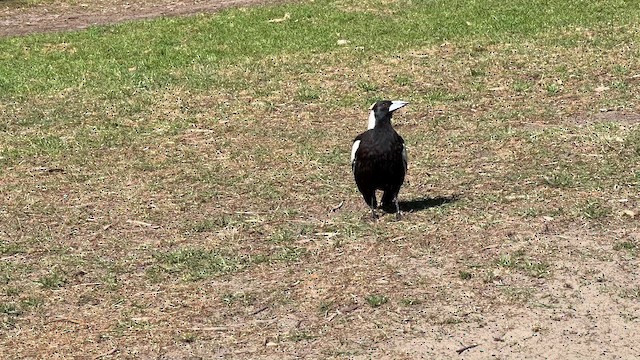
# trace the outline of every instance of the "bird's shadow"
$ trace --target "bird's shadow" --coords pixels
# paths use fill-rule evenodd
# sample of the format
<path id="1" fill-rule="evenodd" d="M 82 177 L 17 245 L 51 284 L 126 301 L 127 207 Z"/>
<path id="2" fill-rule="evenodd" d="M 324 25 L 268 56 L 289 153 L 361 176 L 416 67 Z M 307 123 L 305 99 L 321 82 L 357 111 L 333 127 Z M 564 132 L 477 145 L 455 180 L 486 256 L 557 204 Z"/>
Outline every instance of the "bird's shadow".
<path id="1" fill-rule="evenodd" d="M 408 212 L 415 212 L 435 207 L 437 207 L 452 203 L 457 201 L 462 197 L 458 194 L 447 196 L 438 196 L 433 198 L 425 197 L 411 200 L 407 201 L 399 201 L 398 204 L 401 211 Z"/>

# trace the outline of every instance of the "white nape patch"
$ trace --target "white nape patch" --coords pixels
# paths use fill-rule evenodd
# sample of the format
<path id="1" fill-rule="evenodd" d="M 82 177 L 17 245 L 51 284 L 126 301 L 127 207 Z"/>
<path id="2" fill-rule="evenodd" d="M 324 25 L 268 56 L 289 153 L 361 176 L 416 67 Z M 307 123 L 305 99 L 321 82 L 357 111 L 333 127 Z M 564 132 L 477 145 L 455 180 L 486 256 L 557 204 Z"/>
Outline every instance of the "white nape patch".
<path id="1" fill-rule="evenodd" d="M 354 159 L 355 161 L 355 156 L 358 149 L 359 148 L 360 140 L 358 140 L 354 142 L 352 146 L 351 157 L 351 162 L 353 165 Z"/>
<path id="2" fill-rule="evenodd" d="M 397 101 L 392 101 L 392 103 L 390 107 L 389 106 L 389 111 L 392 112 L 405 106 L 409 103 L 408 102 L 396 100 Z"/>
<path id="3" fill-rule="evenodd" d="M 369 114 L 367 131 L 374 128 L 376 123 L 375 114 L 373 110 L 371 110 Z"/>
<path id="4" fill-rule="evenodd" d="M 408 166 L 408 157 L 406 147 L 403 143 L 402 155 L 405 171 L 407 170 Z"/>

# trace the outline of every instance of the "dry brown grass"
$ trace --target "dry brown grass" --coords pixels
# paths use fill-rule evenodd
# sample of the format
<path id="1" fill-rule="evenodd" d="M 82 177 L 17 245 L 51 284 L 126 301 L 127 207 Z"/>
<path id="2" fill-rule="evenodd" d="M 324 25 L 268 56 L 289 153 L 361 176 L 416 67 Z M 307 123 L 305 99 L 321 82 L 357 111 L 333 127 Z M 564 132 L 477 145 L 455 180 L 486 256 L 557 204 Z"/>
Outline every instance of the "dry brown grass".
<path id="1" fill-rule="evenodd" d="M 9 125 L 7 140 L 8 155 L 0 179 L 3 201 L 0 207 L 0 342 L 4 358 L 214 358 L 334 358 L 451 358 L 466 345 L 479 344 L 462 353 L 465 358 L 484 358 L 637 356 L 639 209 L 637 190 L 639 178 L 638 75 L 637 45 L 629 43 L 606 47 L 556 45 L 563 37 L 518 44 L 443 44 L 389 57 L 364 59 L 353 49 L 313 56 L 278 55 L 250 68 L 239 65 L 219 72 L 231 85 L 209 90 L 174 88 L 129 98 L 128 105 L 142 111 L 106 110 L 97 104 L 71 126 L 37 123 L 33 126 Z M 373 223 L 352 182 L 348 161 L 351 138 L 365 127 L 367 102 L 380 95 L 412 101 L 394 120 L 410 149 L 410 175 L 401 193 L 406 215 L 400 223 L 388 215 Z M 70 106 L 56 109 L 57 99 L 39 99 L 19 106 L 3 103 L 3 111 L 24 119 L 34 105 L 48 111 L 79 115 L 79 100 L 71 94 Z M 568 28 L 566 36 L 586 43 L 604 33 Z M 367 299 L 374 295 L 388 300 L 375 307 Z M 48 135 L 62 142 L 37 142 Z"/>

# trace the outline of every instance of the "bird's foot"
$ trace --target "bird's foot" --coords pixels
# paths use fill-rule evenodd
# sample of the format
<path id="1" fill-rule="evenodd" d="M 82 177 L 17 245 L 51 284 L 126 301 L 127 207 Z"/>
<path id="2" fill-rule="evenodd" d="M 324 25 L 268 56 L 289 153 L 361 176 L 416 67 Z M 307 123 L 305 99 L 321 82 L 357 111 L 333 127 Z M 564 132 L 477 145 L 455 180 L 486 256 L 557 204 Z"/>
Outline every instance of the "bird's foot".
<path id="1" fill-rule="evenodd" d="M 379 208 L 383 210 L 384 212 L 392 214 L 397 212 L 397 209 L 394 203 L 382 203 Z"/>

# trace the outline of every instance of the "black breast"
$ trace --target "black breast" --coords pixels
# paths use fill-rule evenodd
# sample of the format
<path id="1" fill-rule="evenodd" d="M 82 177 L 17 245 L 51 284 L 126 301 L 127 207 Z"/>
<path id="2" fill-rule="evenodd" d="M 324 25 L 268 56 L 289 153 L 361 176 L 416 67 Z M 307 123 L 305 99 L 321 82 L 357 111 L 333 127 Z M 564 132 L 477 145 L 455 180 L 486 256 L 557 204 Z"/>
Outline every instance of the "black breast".
<path id="1" fill-rule="evenodd" d="M 358 136 L 355 140 L 360 140 L 360 144 L 356 153 L 353 168 L 354 176 L 358 186 L 378 190 L 391 191 L 396 192 L 403 183 L 405 175 L 405 167 L 403 159 L 403 139 L 391 128 L 374 128 Z"/>

